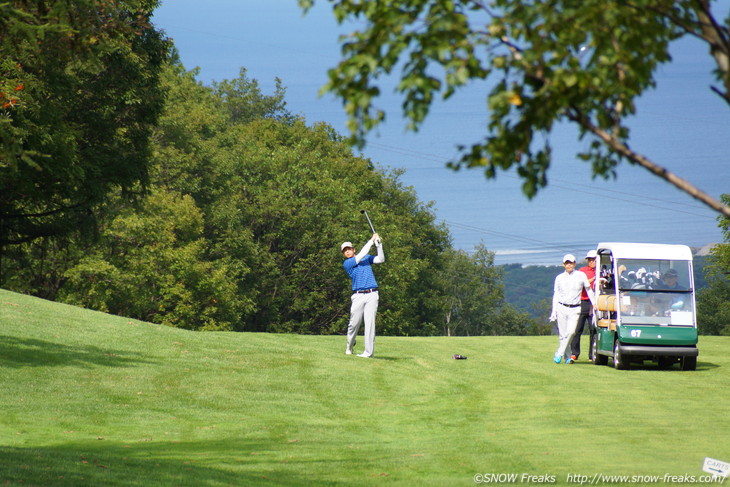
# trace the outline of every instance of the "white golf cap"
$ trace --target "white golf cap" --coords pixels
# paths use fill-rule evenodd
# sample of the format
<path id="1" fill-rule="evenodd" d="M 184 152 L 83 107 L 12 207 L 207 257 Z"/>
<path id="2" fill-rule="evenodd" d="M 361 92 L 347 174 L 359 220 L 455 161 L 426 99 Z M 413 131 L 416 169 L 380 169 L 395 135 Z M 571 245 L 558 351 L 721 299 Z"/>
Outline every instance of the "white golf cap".
<path id="1" fill-rule="evenodd" d="M 347 248 L 354 248 L 353 244 L 351 242 L 347 241 L 341 244 L 341 251 L 343 251 Z"/>
<path id="2" fill-rule="evenodd" d="M 595 259 L 597 257 L 597 253 L 595 250 L 591 250 L 586 254 L 586 258 L 591 258 Z"/>
<path id="3" fill-rule="evenodd" d="M 575 263 L 576 261 L 576 260 L 573 254 L 565 254 L 562 261 L 563 263 L 567 262 L 571 262 Z"/>

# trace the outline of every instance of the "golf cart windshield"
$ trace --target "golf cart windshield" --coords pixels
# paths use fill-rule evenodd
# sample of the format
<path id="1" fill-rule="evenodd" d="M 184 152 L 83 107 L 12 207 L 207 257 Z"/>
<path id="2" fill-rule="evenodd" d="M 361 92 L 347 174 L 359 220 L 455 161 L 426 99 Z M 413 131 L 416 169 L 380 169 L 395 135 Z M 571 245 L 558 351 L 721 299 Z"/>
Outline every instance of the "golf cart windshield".
<path id="1" fill-rule="evenodd" d="M 618 259 L 616 263 L 619 276 L 618 285 L 620 309 L 623 323 L 634 324 L 684 326 L 694 326 L 694 303 L 691 286 L 691 267 L 689 261 Z"/>

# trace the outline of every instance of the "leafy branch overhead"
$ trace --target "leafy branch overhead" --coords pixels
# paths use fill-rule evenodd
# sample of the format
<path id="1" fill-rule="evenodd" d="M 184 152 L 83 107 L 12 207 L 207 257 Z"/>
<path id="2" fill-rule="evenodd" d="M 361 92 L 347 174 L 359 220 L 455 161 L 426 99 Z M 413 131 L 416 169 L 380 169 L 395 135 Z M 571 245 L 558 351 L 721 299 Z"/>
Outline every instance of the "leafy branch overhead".
<path id="1" fill-rule="evenodd" d="M 666 1 L 662 0 L 561 0 L 532 2 L 460 0 L 386 0 L 375 2 L 330 0 L 338 22 L 352 21 L 358 28 L 342 38 L 342 61 L 329 71 L 329 80 L 322 91 L 333 93 L 343 101 L 353 142 L 362 147 L 367 134 L 385 120 L 386 113 L 376 105 L 382 79 L 400 69 L 397 91 L 403 98 L 402 108 L 410 130 L 417 130 L 437 96 L 447 99 L 460 88 L 476 80 L 487 81 L 488 126 L 484 139 L 460 148 L 460 158 L 449 164 L 453 167 L 483 167 L 487 178 L 494 178 L 499 170 L 515 169 L 523 181 L 523 192 L 530 198 L 547 185 L 547 172 L 551 163 L 550 134 L 556 123 L 567 121 L 578 126 L 581 138 L 588 137 L 591 144 L 577 156 L 591 163 L 594 176 L 615 177 L 618 164 L 623 160 L 639 165 L 722 214 L 730 217 L 730 207 L 630 147 L 627 119 L 636 113 L 635 99 L 656 84 L 654 75 L 660 64 L 670 62 L 669 43 L 683 36 L 692 36 L 705 43 L 717 67 L 714 73 L 716 84 L 711 88 L 721 101 L 730 104 L 730 17 L 719 21 L 709 0 Z M 315 0 L 298 0 L 305 11 L 313 6 Z"/>

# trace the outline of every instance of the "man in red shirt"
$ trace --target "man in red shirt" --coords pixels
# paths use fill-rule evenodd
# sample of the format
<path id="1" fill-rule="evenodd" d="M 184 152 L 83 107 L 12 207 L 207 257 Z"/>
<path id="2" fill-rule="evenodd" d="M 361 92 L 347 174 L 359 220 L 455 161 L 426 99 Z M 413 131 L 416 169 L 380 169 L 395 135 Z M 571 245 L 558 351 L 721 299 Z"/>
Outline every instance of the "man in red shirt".
<path id="1" fill-rule="evenodd" d="M 575 362 L 580 354 L 580 345 L 581 337 L 586 321 L 588 322 L 591 342 L 595 334 L 595 330 L 592 324 L 592 305 L 587 294 L 585 289 L 583 289 L 580 303 L 581 309 L 576 330 L 571 343 L 571 349 L 573 354 L 570 358 Z M 596 260 L 597 254 L 595 250 L 590 250 L 586 256 L 587 266 L 578 269 L 586 275 L 591 286 L 595 290 L 596 266 Z M 591 359 L 594 357 L 588 357 Z"/>

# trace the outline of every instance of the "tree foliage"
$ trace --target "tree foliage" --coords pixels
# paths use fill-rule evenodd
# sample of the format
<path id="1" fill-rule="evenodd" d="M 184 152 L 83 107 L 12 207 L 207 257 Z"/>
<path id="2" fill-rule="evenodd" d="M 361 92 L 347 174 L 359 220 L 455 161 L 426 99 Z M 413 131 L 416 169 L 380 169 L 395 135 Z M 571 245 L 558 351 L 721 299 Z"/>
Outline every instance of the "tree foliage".
<path id="1" fill-rule="evenodd" d="M 494 266 L 494 253 L 487 250 L 483 245 L 479 245 L 473 254 L 453 249 L 447 259 L 447 267 L 444 276 L 446 307 L 446 314 L 444 335 L 450 336 L 455 335 L 477 336 L 491 334 L 500 334 L 496 328 L 502 323 L 497 318 L 504 301 L 504 288 L 501 269 Z"/>
<path id="2" fill-rule="evenodd" d="M 274 95 L 264 94 L 243 68 L 238 78 L 204 86 L 195 79 L 197 71 L 186 71 L 164 39 L 146 21 L 153 2 L 80 0 L 73 16 L 68 2 L 0 3 L 3 58 L 0 62 L 4 116 L 0 121 L 0 175 L 3 242 L 13 242 L 0 257 L 0 286 L 113 313 L 189 329 L 313 333 L 344 333 L 348 317 L 349 279 L 343 269 L 339 243 L 348 239 L 361 246 L 371 233 L 359 210 L 366 207 L 383 238 L 388 259 L 376 270 L 382 294 L 377 333 L 391 335 L 432 335 L 539 334 L 549 332 L 542 323 L 506 303 L 502 269 L 494 267 L 493 254 L 481 245 L 473 254 L 452 249 L 446 226 L 437 223 L 430 205 L 419 201 L 414 191 L 400 182 L 400 172 L 385 172 L 368 159 L 355 155 L 347 140 L 324 123 L 307 124 L 286 110 L 285 90 L 278 79 Z M 64 230 L 93 218 L 99 222 L 94 240 Z M 410 79 L 413 111 L 428 107 L 418 100 L 418 62 Z M 459 30 L 459 16 L 440 15 L 443 36 Z M 708 302 L 727 302 L 725 288 L 719 287 Z M 723 248 L 717 250 L 717 272 L 728 267 Z M 365 2 L 377 12 L 381 2 Z"/>
<path id="3" fill-rule="evenodd" d="M 329 80 L 323 89 L 342 99 L 353 141 L 363 145 L 366 134 L 385 119 L 386 113 L 377 106 L 381 78 L 400 70 L 396 91 L 402 96 L 403 113 L 414 131 L 424 121 L 433 102 L 439 95 L 446 99 L 462 87 L 476 80 L 487 81 L 488 127 L 484 139 L 461 149 L 461 156 L 452 166 L 483 167 L 488 178 L 494 178 L 499 171 L 514 168 L 523 180 L 523 193 L 532 198 L 547 182 L 547 172 L 551 163 L 550 133 L 558 122 L 573 122 L 591 143 L 577 156 L 591 163 L 594 176 L 613 177 L 621 160 L 640 165 L 726 216 L 730 216 L 730 208 L 630 147 L 627 121 L 635 112 L 635 99 L 655 84 L 654 75 L 659 64 L 670 62 L 669 43 L 682 36 L 692 36 L 706 43 L 717 67 L 715 92 L 730 105 L 730 17 L 723 22 L 714 15 L 710 0 L 611 0 L 557 0 L 530 2 L 506 0 L 386 0 L 375 2 L 331 0 L 337 21 L 353 20 L 360 27 L 342 38 L 342 61 L 329 71 Z M 315 0 L 298 0 L 305 11 Z"/>
<path id="4" fill-rule="evenodd" d="M 711 335 L 730 335 L 730 218 L 722 217 L 718 219 L 723 234 L 724 242 L 713 247 L 705 269 L 705 274 L 707 278 L 708 287 L 698 292 L 698 325 L 701 333 Z M 725 194 L 721 197 L 726 203 L 730 203 L 730 194 Z"/>
<path id="5" fill-rule="evenodd" d="M 504 304 L 501 277 L 490 252 L 482 248 L 473 256 L 453 251 L 446 227 L 436 223 L 432 209 L 399 181 L 400 172 L 386 172 L 353 151 L 347 141 L 324 123 L 310 125 L 286 112 L 283 87 L 277 86 L 274 95 L 265 95 L 243 69 L 238 78 L 204 86 L 195 79 L 196 71 L 186 71 L 174 54 L 160 76 L 161 89 L 167 94 L 166 103 L 151 136 L 147 190 L 129 199 L 120 188 L 97 207 L 99 225 L 96 239 L 84 239 L 75 234 L 48 236 L 13 245 L 0 263 L 0 283 L 12 289 L 126 316 L 189 329 L 328 334 L 345 332 L 349 312 L 350 281 L 342 266 L 339 244 L 347 239 L 361 246 L 370 236 L 370 230 L 359 210 L 366 207 L 383 237 L 387 259 L 376 271 L 382 294 L 378 318 L 379 335 L 435 335 L 445 328 L 446 305 L 456 309 L 451 295 L 458 293 L 458 318 L 465 323 L 456 334 L 525 334 L 525 315 Z"/>
<path id="6" fill-rule="evenodd" d="M 135 207 L 129 206 L 120 211 L 102 231 L 100 240 L 86 251 L 77 263 L 64 272 L 66 283 L 60 290 L 58 300 L 103 311 L 183 328 L 209 330 L 232 329 L 242 315 L 253 306 L 251 300 L 238 295 L 234 270 L 228 260 L 209 260 L 206 255 L 209 243 L 203 235 L 203 216 L 191 197 L 177 194 L 171 191 L 154 191 Z"/>
<path id="7" fill-rule="evenodd" d="M 257 80 L 248 78 L 246 68 L 241 68 L 238 79 L 230 80 L 225 80 L 213 83 L 214 93 L 223 104 L 230 119 L 235 122 L 246 123 L 261 118 L 272 118 L 279 121 L 290 122 L 295 119 L 286 109 L 285 90 L 279 77 L 275 79 L 276 88 L 274 94 L 270 96 L 265 95 L 261 92 Z"/>
<path id="8" fill-rule="evenodd" d="M 164 95 L 159 84 L 159 73 L 168 57 L 169 44 L 148 20 L 157 2 L 149 0 L 71 0 L 42 1 L 13 1 L 0 4 L 0 245 L 19 243 L 43 236 L 63 233 L 93 223 L 94 209 L 114 189 L 133 190 L 146 183 L 149 158 L 149 135 L 162 109 Z"/>
<path id="9" fill-rule="evenodd" d="M 384 297 L 379 316 L 380 334 L 428 335 L 441 330 L 440 272 L 444 265 L 443 253 L 450 247 L 448 231 L 436 223 L 432 211 L 398 181 L 398 173 L 388 174 L 378 169 L 368 160 L 354 155 L 350 146 L 326 124 L 308 125 L 285 112 L 282 87 L 272 96 L 264 95 L 242 69 L 240 78 L 204 87 L 176 61 L 166 69 L 162 78 L 169 98 L 154 134 L 148 195 L 131 201 L 118 194 L 104 209 L 97 241 L 44 239 L 16 246 L 3 265 L 9 287 L 101 310 L 186 328 L 309 333 L 338 333 L 346 327 L 350 281 L 342 267 L 339 243 L 345 240 L 366 241 L 370 232 L 358 208 L 368 208 L 385 239 L 389 263 L 378 269 Z"/>
<path id="10" fill-rule="evenodd" d="M 505 299 L 517 308 L 526 311 L 532 311 L 535 318 L 545 322 L 549 319 L 550 311 L 549 307 L 543 314 L 534 314 L 544 311 L 535 307 L 535 303 L 545 300 L 552 301 L 554 277 L 565 270 L 562 266 L 523 266 L 519 264 L 508 264 L 503 267 L 505 290 Z"/>

